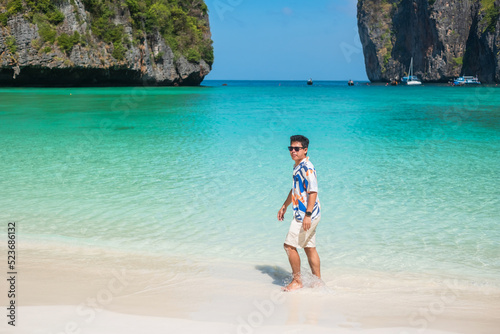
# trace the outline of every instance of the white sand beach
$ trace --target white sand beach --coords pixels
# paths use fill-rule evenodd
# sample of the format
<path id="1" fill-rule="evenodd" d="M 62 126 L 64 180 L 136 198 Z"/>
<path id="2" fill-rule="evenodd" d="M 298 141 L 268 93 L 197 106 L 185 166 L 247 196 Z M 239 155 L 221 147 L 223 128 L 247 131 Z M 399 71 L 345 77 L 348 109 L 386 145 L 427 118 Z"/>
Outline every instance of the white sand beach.
<path id="1" fill-rule="evenodd" d="M 325 286 L 313 288 L 311 276 L 305 274 L 305 288 L 288 294 L 280 290 L 289 274 L 287 267 L 270 263 L 257 264 L 211 260 L 172 258 L 142 254 L 129 254 L 81 247 L 29 246 L 25 244 L 20 255 L 22 261 L 18 271 L 18 290 L 16 327 L 8 326 L 4 320 L 0 328 L 8 333 L 269 333 L 329 333 L 404 334 L 431 333 L 496 334 L 500 325 L 500 292 L 497 288 L 472 284 L 471 282 L 418 275 L 407 275 L 357 271 L 338 268 L 323 273 Z"/>

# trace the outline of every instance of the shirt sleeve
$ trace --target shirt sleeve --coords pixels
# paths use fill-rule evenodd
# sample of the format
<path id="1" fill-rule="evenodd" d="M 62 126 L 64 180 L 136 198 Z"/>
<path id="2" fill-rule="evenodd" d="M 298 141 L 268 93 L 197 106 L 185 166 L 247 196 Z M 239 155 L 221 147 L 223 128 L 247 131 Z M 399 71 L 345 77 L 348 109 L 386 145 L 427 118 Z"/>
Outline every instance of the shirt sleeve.
<path id="1" fill-rule="evenodd" d="M 307 183 L 306 191 L 309 193 L 310 192 L 318 192 L 318 185 L 316 173 L 315 169 L 308 169 L 306 173 L 306 177 Z"/>

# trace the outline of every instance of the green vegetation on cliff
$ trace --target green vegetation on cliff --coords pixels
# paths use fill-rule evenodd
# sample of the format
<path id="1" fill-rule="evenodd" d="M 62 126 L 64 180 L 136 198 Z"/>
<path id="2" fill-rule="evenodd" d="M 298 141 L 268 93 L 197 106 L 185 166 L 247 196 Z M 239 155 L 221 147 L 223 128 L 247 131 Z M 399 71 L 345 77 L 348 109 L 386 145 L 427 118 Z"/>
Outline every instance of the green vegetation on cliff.
<path id="1" fill-rule="evenodd" d="M 0 23 L 2 26 L 6 26 L 8 19 L 13 16 L 17 14 L 25 12 L 29 20 L 32 21 L 35 14 L 39 14 L 43 15 L 46 20 L 51 23 L 57 25 L 64 21 L 64 16 L 55 5 L 52 0 L 25 0 L 23 5 L 23 1 L 19 0 L 2 0 L 0 2 L 6 10 L 0 14 Z"/>
<path id="2" fill-rule="evenodd" d="M 61 32 L 60 26 L 64 21 L 65 17 L 56 5 L 57 1 L 47 0 L 0 0 L 0 25 L 6 27 L 9 19 L 18 14 L 23 14 L 28 21 L 37 24 L 40 37 L 40 41 L 36 43 L 39 50 L 47 51 L 55 42 L 61 51 L 70 54 L 73 47 L 78 44 L 85 45 L 91 43 L 91 34 L 105 43 L 113 45 L 112 56 L 118 60 L 124 60 L 127 48 L 132 44 L 137 45 L 145 40 L 156 38 L 158 34 L 163 37 L 174 53 L 175 58 L 183 56 L 192 62 L 198 62 L 202 59 L 211 65 L 214 59 L 212 43 L 207 18 L 208 9 L 203 0 L 81 0 L 91 19 L 90 25 L 91 30 L 84 34 Z M 118 16 L 123 17 L 123 13 L 128 11 L 130 15 L 128 23 L 132 26 L 132 41 L 125 33 L 125 26 L 115 21 Z M 78 20 L 81 20 L 75 0 L 65 0 L 73 5 Z M 15 43 L 8 48 L 15 51 Z"/>
<path id="3" fill-rule="evenodd" d="M 183 55 L 190 61 L 199 61 L 203 58 L 208 64 L 213 64 L 213 51 L 211 39 L 203 36 L 210 31 L 206 20 L 208 9 L 203 0 L 123 0 L 116 4 L 108 0 L 83 0 L 85 7 L 92 15 L 92 30 L 94 34 L 107 43 L 113 43 L 114 47 L 124 51 L 124 45 L 138 42 L 145 38 L 152 38 L 157 33 L 161 34 L 173 51 L 176 57 Z M 133 41 L 123 39 L 123 26 L 112 23 L 117 10 L 128 8 L 131 15 L 130 22 L 133 28 Z"/>
<path id="4" fill-rule="evenodd" d="M 463 64 L 463 57 L 456 57 L 452 59 L 452 60 L 454 64 L 454 68 L 462 68 Z"/>
<path id="5" fill-rule="evenodd" d="M 80 34 L 76 31 L 72 34 L 74 35 L 69 35 L 66 33 L 64 33 L 57 37 L 57 42 L 61 50 L 68 54 L 70 53 L 74 45 L 80 43 Z"/>
<path id="6" fill-rule="evenodd" d="M 496 25 L 500 13 L 500 9 L 495 5 L 495 0 L 481 0 L 481 10 L 484 14 L 483 21 L 486 23 L 483 32 L 487 31 L 494 32 L 495 30 Z"/>
<path id="7" fill-rule="evenodd" d="M 27 0 L 23 1 L 19 0 L 1 0 L 0 3 L 2 11 L 0 14 L 0 25 L 6 27 L 9 19 L 16 15 L 24 13 L 26 19 L 29 21 L 37 24 L 39 28 L 39 33 L 42 40 L 34 44 L 40 46 L 44 43 L 47 42 L 51 44 L 55 42 L 57 37 L 56 26 L 62 23 L 65 18 L 63 14 L 55 5 L 52 0 Z M 9 50 L 12 54 L 15 54 L 17 50 L 14 37 L 8 35 L 5 40 Z M 60 49 L 67 52 L 66 46 L 64 46 Z"/>

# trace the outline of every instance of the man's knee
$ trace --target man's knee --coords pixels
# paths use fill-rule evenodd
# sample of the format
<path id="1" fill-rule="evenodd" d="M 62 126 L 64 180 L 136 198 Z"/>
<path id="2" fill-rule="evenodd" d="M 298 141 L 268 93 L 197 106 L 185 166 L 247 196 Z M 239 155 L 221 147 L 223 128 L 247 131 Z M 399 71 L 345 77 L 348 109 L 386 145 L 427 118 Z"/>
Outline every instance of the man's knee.
<path id="1" fill-rule="evenodd" d="M 312 255 L 317 254 L 316 247 L 305 247 L 304 250 L 307 256 Z"/>

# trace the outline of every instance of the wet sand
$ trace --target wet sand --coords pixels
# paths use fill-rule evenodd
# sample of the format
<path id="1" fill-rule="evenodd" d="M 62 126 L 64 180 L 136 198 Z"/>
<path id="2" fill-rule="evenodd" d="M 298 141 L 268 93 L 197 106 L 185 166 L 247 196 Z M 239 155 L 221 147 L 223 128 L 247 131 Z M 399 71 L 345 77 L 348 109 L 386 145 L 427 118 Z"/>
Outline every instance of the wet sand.
<path id="1" fill-rule="evenodd" d="M 337 269 L 323 271 L 324 286 L 312 288 L 313 280 L 306 270 L 304 276 L 305 288 L 291 293 L 280 292 L 289 276 L 287 268 L 272 264 L 233 263 L 215 260 L 171 258 L 80 247 L 44 248 L 26 246 L 20 255 L 21 261 L 18 270 L 18 288 L 16 333 L 78 333 L 135 333 L 139 331 L 181 333 L 257 333 L 304 332 L 311 333 L 433 333 L 496 334 L 500 325 L 500 292 L 497 288 L 472 285 L 467 281 L 428 277 Z M 2 328 L 11 329 L 4 320 Z"/>

